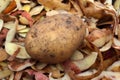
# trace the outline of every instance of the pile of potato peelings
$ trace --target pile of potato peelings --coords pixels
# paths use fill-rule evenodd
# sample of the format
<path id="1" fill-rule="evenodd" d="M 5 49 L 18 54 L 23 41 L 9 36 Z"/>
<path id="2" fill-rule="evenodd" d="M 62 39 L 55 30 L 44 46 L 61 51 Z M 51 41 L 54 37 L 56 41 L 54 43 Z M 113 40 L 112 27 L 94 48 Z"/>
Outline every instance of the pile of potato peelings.
<path id="1" fill-rule="evenodd" d="M 119 23 L 120 17 L 120 0 L 115 0 L 114 2 L 111 0 L 54 0 L 2 0 L 0 3 L 0 57 L 0 79 L 5 80 L 120 80 L 120 63 L 119 59 L 120 49 L 120 21 Z"/>

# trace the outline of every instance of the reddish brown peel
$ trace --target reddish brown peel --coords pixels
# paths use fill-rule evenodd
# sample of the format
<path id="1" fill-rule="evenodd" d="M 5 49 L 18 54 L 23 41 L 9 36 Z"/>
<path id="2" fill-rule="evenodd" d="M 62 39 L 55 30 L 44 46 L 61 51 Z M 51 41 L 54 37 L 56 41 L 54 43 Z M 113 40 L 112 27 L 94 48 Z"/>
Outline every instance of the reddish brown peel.
<path id="1" fill-rule="evenodd" d="M 6 14 L 10 12 L 15 9 L 16 5 L 16 4 L 15 0 L 12 0 L 8 6 L 3 12 L 5 14 Z"/>

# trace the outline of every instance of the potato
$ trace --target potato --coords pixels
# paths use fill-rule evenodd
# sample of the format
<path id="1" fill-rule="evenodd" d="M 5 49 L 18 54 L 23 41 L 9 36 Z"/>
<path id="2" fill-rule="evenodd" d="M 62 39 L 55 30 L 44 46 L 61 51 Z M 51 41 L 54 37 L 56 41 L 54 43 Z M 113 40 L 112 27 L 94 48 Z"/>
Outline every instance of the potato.
<path id="1" fill-rule="evenodd" d="M 56 14 L 58 15 L 53 15 L 55 16 L 48 17 L 41 21 L 37 21 L 31 28 L 27 34 L 26 37 L 25 42 L 25 46 L 26 50 L 32 58 L 40 61 L 41 62 L 52 64 L 57 63 L 63 62 L 64 61 L 71 57 L 71 56 L 76 50 L 82 42 L 84 38 L 85 34 L 85 26 L 83 21 L 77 16 L 70 14 Z"/>

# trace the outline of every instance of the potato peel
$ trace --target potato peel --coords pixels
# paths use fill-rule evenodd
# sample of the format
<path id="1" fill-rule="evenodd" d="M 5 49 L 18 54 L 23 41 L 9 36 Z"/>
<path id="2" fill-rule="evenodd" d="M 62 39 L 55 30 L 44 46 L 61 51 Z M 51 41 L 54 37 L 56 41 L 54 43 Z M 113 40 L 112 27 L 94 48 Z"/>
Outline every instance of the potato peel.
<path id="1" fill-rule="evenodd" d="M 42 0 L 37 0 L 38 2 L 39 3 L 51 9 L 57 9 L 70 10 L 70 4 L 69 3 L 67 4 L 61 2 L 61 0 L 44 0 L 46 1 Z"/>
<path id="2" fill-rule="evenodd" d="M 97 19 L 102 19 L 103 21 L 105 17 L 106 19 L 106 15 L 107 17 L 111 16 L 113 18 L 112 23 L 113 21 L 112 25 L 113 23 L 113 33 L 117 34 L 116 33 L 116 27 L 117 29 L 119 22 L 118 24 L 119 20 L 117 14 L 118 13 L 116 13 L 114 8 L 110 6 L 107 6 L 103 4 L 96 1 L 93 2 L 88 0 L 88 1 L 77 0 L 79 5 L 83 12 L 85 16 L 89 17 L 93 17 Z M 104 22 L 106 22 L 105 20 Z M 87 4 L 84 4 L 85 3 Z"/>
<path id="3" fill-rule="evenodd" d="M 2 30 L 4 22 L 1 18 L 0 21 L 0 32 Z"/>
<path id="4" fill-rule="evenodd" d="M 13 55 L 15 51 L 19 48 L 21 48 L 17 56 L 16 55 L 17 58 L 26 59 L 30 58 L 30 57 L 23 46 L 18 45 L 14 43 L 8 42 L 5 43 L 5 48 L 6 52 L 10 55 Z M 10 47 L 12 48 L 9 48 Z"/>
<path id="5" fill-rule="evenodd" d="M 9 13 L 10 12 L 14 9 L 15 9 L 16 5 L 16 4 L 15 0 L 12 0 L 7 7 L 3 12 L 5 14 Z"/>
<path id="6" fill-rule="evenodd" d="M 103 70 L 104 65 L 103 64 L 103 57 L 101 53 L 97 47 L 90 42 L 87 41 L 87 43 L 88 47 L 94 51 L 98 52 L 98 57 L 100 61 L 99 64 L 99 68 L 98 66 L 97 72 L 93 73 L 92 75 L 84 76 L 79 76 L 74 73 L 74 72 L 69 70 L 68 73 L 73 80 L 89 80 L 99 75 Z"/>

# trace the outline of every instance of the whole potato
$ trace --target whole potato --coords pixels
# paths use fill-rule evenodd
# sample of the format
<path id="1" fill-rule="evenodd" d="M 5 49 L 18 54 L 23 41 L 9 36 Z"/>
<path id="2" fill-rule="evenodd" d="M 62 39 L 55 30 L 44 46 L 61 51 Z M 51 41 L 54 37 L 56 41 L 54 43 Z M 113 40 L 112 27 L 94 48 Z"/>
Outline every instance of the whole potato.
<path id="1" fill-rule="evenodd" d="M 50 64 L 59 63 L 64 61 L 68 59 L 74 52 L 79 46 L 82 42 L 84 38 L 85 34 L 85 26 L 82 20 L 77 16 L 70 14 L 58 14 L 53 16 L 45 18 L 44 20 L 36 22 L 31 28 L 27 34 L 25 41 L 25 47 L 27 51 L 32 58 L 40 61 L 41 62 L 49 63 Z"/>

